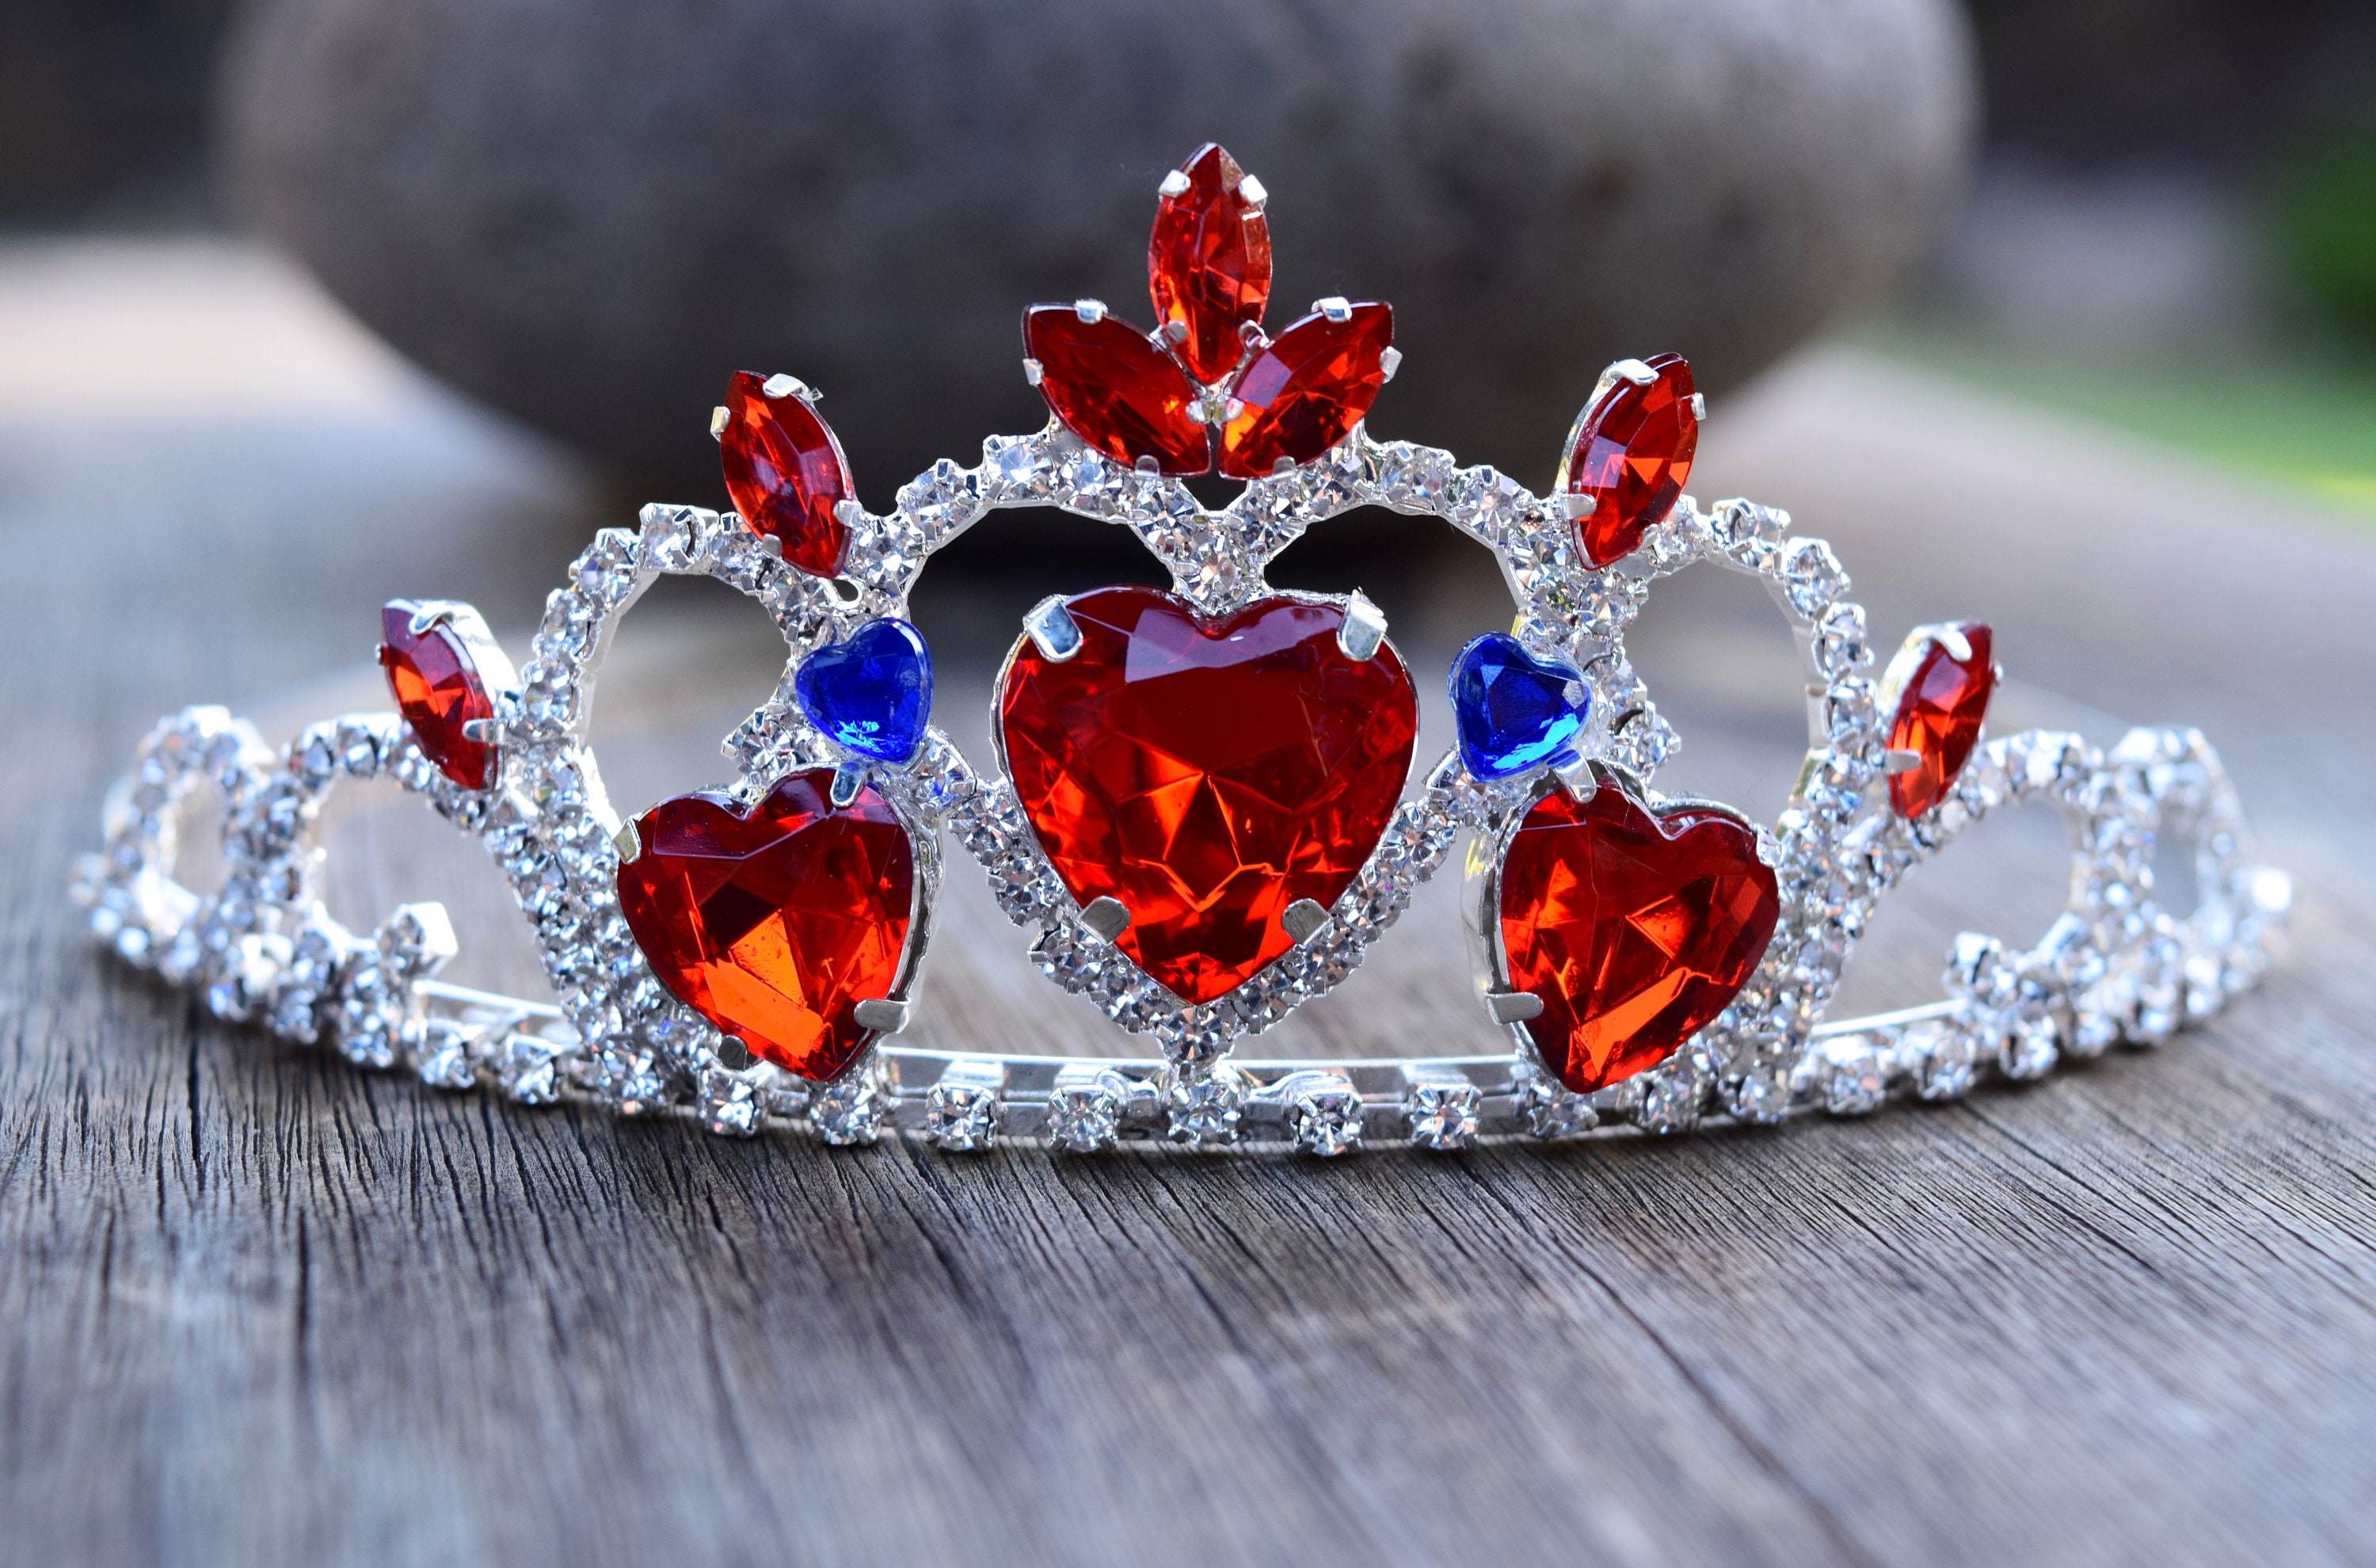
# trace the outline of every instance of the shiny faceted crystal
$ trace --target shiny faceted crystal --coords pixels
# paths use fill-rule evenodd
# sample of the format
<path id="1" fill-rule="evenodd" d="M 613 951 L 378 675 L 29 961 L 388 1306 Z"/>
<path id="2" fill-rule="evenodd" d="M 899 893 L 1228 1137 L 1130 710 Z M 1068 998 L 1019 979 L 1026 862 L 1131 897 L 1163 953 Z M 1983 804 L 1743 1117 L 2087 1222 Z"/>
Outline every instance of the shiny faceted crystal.
<path id="1" fill-rule="evenodd" d="M 840 571 L 850 534 L 835 509 L 855 494 L 854 481 L 837 437 L 806 399 L 794 391 L 769 398 L 765 389 L 769 378 L 741 371 L 731 377 L 726 401 L 727 419 L 719 436 L 724 481 L 736 510 L 756 532 L 779 540 L 786 562 L 813 576 L 832 576 Z"/>
<path id="2" fill-rule="evenodd" d="M 1449 683 L 1463 764 L 1473 778 L 1482 780 L 1514 778 L 1563 756 L 1571 756 L 1589 709 L 1589 694 L 1580 672 L 1570 665 L 1535 659 L 1514 636 L 1494 632 L 1474 638 L 1455 659 Z"/>
<path id="3" fill-rule="evenodd" d="M 383 609 L 383 638 L 378 656 L 398 708 L 423 754 L 451 780 L 468 790 L 485 790 L 494 780 L 495 745 L 468 738 L 463 728 L 473 720 L 493 720 L 495 713 L 488 689 L 467 644 L 452 626 L 441 622 L 415 634 L 410 627 L 420 606 L 410 600 L 395 600 Z"/>
<path id="4" fill-rule="evenodd" d="M 1392 307 L 1372 302 L 1351 304 L 1341 320 L 1317 311 L 1290 325 L 1255 356 L 1231 389 L 1230 412 L 1221 427 L 1219 467 L 1224 477 L 1249 479 L 1269 475 L 1282 460 L 1298 465 L 1313 460 L 1344 439 L 1366 414 L 1385 380 L 1384 357 L 1393 339 Z"/>
<path id="5" fill-rule="evenodd" d="M 805 716 L 836 743 L 861 756 L 895 765 L 909 762 L 921 744 L 932 707 L 933 666 L 924 639 L 908 621 L 882 617 L 861 625 L 844 640 L 817 649 L 802 661 L 794 676 L 794 699 Z"/>
<path id="6" fill-rule="evenodd" d="M 1584 410 L 1572 432 L 1554 491 L 1590 497 L 1594 509 L 1575 524 L 1579 544 L 1593 566 L 1607 566 L 1634 552 L 1650 526 L 1664 520 L 1679 500 L 1695 456 L 1698 423 L 1693 403 L 1695 388 L 1688 362 L 1669 352 L 1643 362 L 1656 375 L 1646 386 L 1620 376 Z"/>
<path id="7" fill-rule="evenodd" d="M 1613 782 L 1605 782 L 1581 805 L 1562 789 L 1551 789 L 1534 804 L 1511 839 L 1500 873 L 1500 923 L 1510 986 L 1540 998 L 1544 1010 L 1525 1024 L 1548 1070 L 1574 1092 L 1588 1094 L 1657 1066 L 1724 1009 L 1754 970 L 1773 933 L 1780 908 L 1776 873 L 1758 859 L 1754 829 L 1718 808 L 1693 805 L 1651 813 Z"/>
<path id="8" fill-rule="evenodd" d="M 1301 898 L 1331 909 L 1366 861 L 1392 816 L 1409 766 L 1417 730 L 1416 699 L 1406 670 L 1389 644 L 1360 661 L 1338 647 L 1342 606 L 1285 598 L 1266 599 L 1228 616 L 1206 620 L 1176 596 L 1143 588 L 1110 588 L 1066 601 L 1083 645 L 1069 659 L 1051 661 L 1028 639 L 1017 646 L 1000 695 L 999 725 L 1011 778 L 1040 846 L 1079 907 L 1111 897 L 1131 915 L 1114 944 L 1180 999 L 1202 1004 L 1226 994 L 1295 945 L 1284 916 Z"/>
<path id="9" fill-rule="evenodd" d="M 1187 189 L 1161 197 L 1148 248 L 1150 289 L 1158 324 L 1191 374 L 1202 384 L 1218 383 L 1235 367 L 1244 350 L 1241 328 L 1261 323 L 1271 287 L 1272 257 L 1267 223 L 1260 206 L 1244 194 L 1242 172 L 1225 148 L 1208 143 L 1180 167 Z"/>
<path id="10" fill-rule="evenodd" d="M 1143 332 L 1110 315 L 1096 314 L 1088 320 L 1072 305 L 1031 306 L 1023 318 L 1028 356 L 1040 366 L 1040 389 L 1051 412 L 1087 446 L 1116 462 L 1132 466 L 1147 457 L 1161 474 L 1183 476 L 1206 474 L 1212 464 L 1210 435 L 1195 407 L 1202 398 L 1177 362 L 1158 348 Z"/>
<path id="11" fill-rule="evenodd" d="M 1951 627 L 1954 639 L 1919 632 L 1897 654 L 1884 675 L 1881 689 L 1884 702 L 1895 693 L 1889 742 L 1891 749 L 1913 754 L 1919 763 L 1912 770 L 1893 774 L 1888 781 L 1892 805 L 1898 814 L 1911 819 L 1933 809 L 1945 799 L 1978 742 L 1995 683 L 1991 628 L 1974 621 Z M 1962 658 L 1951 645 L 1954 639 L 1963 642 Z"/>
<path id="12" fill-rule="evenodd" d="M 830 804 L 831 770 L 816 769 L 789 776 L 746 814 L 731 797 L 699 792 L 666 800 L 635 820 L 643 851 L 617 873 L 621 909 L 638 945 L 665 988 L 723 1032 L 737 1037 L 757 1056 L 806 1078 L 829 1081 L 845 1071 L 873 1036 L 853 1016 L 858 1002 L 887 996 L 897 976 L 909 934 L 915 871 L 910 839 L 886 799 L 868 786 L 845 808 Z"/>

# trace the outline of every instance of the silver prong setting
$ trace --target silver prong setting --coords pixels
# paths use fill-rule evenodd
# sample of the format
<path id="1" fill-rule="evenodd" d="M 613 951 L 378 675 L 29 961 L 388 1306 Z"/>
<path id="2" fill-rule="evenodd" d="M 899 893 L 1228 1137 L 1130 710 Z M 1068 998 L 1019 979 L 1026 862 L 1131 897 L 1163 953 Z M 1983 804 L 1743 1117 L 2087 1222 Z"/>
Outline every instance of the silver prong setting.
<path id="1" fill-rule="evenodd" d="M 1306 945 L 1330 923 L 1332 917 L 1328 909 L 1315 900 L 1306 897 L 1293 901 L 1282 914 L 1282 925 L 1292 941 L 1299 946 Z"/>
<path id="2" fill-rule="evenodd" d="M 897 1035 L 905 1030 L 910 1019 L 911 1004 L 906 999 L 885 998 L 862 999 L 853 1006 L 853 1017 L 862 1028 L 885 1035 Z"/>
<path id="3" fill-rule="evenodd" d="M 1357 588 L 1348 599 L 1345 609 L 1345 618 L 1338 631 L 1337 641 L 1341 651 L 1348 658 L 1364 663 L 1374 658 L 1384 642 L 1388 627 L 1384 612 Z"/>
<path id="4" fill-rule="evenodd" d="M 1100 896 L 1082 909 L 1079 919 L 1082 926 L 1108 944 L 1114 943 L 1132 922 L 1130 911 L 1119 899 L 1111 896 Z"/>
<path id="5" fill-rule="evenodd" d="M 1519 1024 L 1541 1016 L 1544 1010 L 1544 1003 L 1538 995 L 1527 991 L 1488 991 L 1483 997 L 1486 1013 L 1491 1022 L 1497 1027 Z"/>
<path id="6" fill-rule="evenodd" d="M 1072 617 L 1063 596 L 1051 595 L 1039 603 L 1024 619 L 1024 630 L 1042 658 L 1051 662 L 1063 662 L 1075 657 L 1081 649 L 1084 640 L 1078 625 Z"/>

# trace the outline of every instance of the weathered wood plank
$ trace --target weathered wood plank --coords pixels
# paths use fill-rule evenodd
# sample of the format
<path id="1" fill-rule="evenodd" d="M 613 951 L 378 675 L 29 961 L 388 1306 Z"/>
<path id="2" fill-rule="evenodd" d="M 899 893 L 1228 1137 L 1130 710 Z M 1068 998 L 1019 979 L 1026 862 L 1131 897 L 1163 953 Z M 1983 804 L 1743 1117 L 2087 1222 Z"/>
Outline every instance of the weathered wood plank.
<path id="1" fill-rule="evenodd" d="M 2025 1091 L 1769 1133 L 1433 1157 L 1377 1150 L 1337 1167 L 1140 1150 L 1085 1162 L 1015 1148 L 967 1160 L 893 1145 L 858 1155 L 441 1096 L 198 1019 L 190 1004 L 94 958 L 61 904 L 68 859 L 94 840 L 96 794 L 157 712 L 208 696 L 256 705 L 362 657 L 377 601 L 400 590 L 471 595 L 504 626 L 524 624 L 596 502 L 572 481 L 451 411 L 407 397 L 364 415 L 139 424 L 137 441 L 27 420 L 0 424 L 0 531 L 19 568 L 0 588 L 0 1559 L 205 1561 L 1386 1560 L 2006 1562 L 2332 1561 L 2376 1557 L 2376 1194 L 2370 1188 L 2376 998 L 2376 700 L 2332 674 L 2370 669 L 2376 547 L 2316 519 L 2252 514 L 2275 581 L 2220 569 L 2242 513 L 2222 483 L 1849 358 L 1815 359 L 1717 418 L 1701 476 L 1783 503 L 1838 542 L 1880 630 L 1954 612 L 1990 615 L 2014 672 L 2118 711 L 2198 719 L 2223 747 L 2269 842 L 2303 885 L 2295 955 L 2258 997 L 2154 1056 L 2121 1055 Z M 1770 810 L 1795 756 L 1794 675 L 1757 590 L 1691 576 L 1653 603 L 1640 660 L 1690 738 L 1682 777 Z M 2054 908 L 2054 828 L 2009 817 L 1909 886 L 1854 980 L 1875 1002 L 1930 987 L 1944 933 Z M 1280 1035 L 1321 1054 L 1473 1038 L 1448 888 L 1434 890 L 1355 984 Z M 1022 966 L 1016 937 L 977 894 L 955 915 L 920 1029 L 988 1044 L 1098 1049 L 1113 1037 Z M 419 888 L 454 900 L 464 926 L 501 921 L 502 891 L 437 825 L 361 790 L 339 834 L 359 907 Z M 715 719 L 612 691 L 613 777 L 714 778 Z M 981 707 L 989 653 L 1033 585 L 984 583 L 928 604 L 957 718 Z M 1480 557 L 1452 556 L 1423 595 L 1387 604 L 1424 669 L 1503 613 Z M 659 605 L 623 650 L 650 671 L 705 664 L 730 721 L 748 661 Z M 478 979 L 517 984 L 529 958 L 490 949 Z"/>

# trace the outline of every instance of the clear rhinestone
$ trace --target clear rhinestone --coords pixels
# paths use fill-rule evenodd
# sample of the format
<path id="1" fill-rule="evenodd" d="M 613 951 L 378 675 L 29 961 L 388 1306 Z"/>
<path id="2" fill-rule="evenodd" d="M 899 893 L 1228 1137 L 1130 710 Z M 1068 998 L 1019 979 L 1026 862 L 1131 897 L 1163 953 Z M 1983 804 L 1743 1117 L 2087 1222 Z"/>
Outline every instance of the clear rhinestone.
<path id="1" fill-rule="evenodd" d="M 1363 1103 L 1349 1076 L 1340 1071 L 1313 1070 L 1294 1073 L 1271 1087 L 1266 1094 L 1287 1101 L 1289 1124 L 1297 1149 L 1323 1158 L 1335 1158 L 1359 1148 L 1363 1132 Z"/>
<path id="2" fill-rule="evenodd" d="M 2032 1080 L 2045 1075 L 2055 1066 L 2060 1052 L 2057 1026 L 2050 1016 L 2036 1015 L 2022 1017 L 2014 1023 L 1999 1048 L 1999 1066 L 2007 1077 L 2018 1080 Z"/>
<path id="3" fill-rule="evenodd" d="M 985 1151 L 993 1146 L 1004 1113 L 1003 1094 L 1004 1069 L 996 1062 L 961 1059 L 949 1064 L 927 1094 L 926 1132 L 931 1140 L 944 1151 Z"/>
<path id="4" fill-rule="evenodd" d="M 1589 1131 L 1597 1125 L 1599 1119 L 1588 1097 L 1574 1093 L 1545 1075 L 1529 1068 L 1518 1085 L 1515 1108 L 1516 1118 L 1532 1136 L 1545 1140 L 1574 1135 Z"/>
<path id="5" fill-rule="evenodd" d="M 1657 1134 L 1671 1134 L 1690 1131 L 1699 1120 L 1708 1075 L 1704 1059 L 1695 1051 L 1685 1051 L 1645 1076 L 1647 1081 L 1636 1119 L 1645 1131 Z"/>
<path id="6" fill-rule="evenodd" d="M 1786 592 L 1793 607 L 1803 616 L 1815 619 L 1850 588 L 1849 578 L 1828 544 L 1821 539 L 1802 538 L 1792 540 L 1782 552 L 1780 572 Z"/>
<path id="7" fill-rule="evenodd" d="M 1840 680 L 1871 662 L 1865 612 L 1855 603 L 1835 603 L 1821 615 L 1815 629 L 1813 654 L 1817 668 L 1827 680 Z"/>
<path id="8" fill-rule="evenodd" d="M 811 1123 L 823 1142 L 835 1146 L 854 1146 L 874 1144 L 889 1125 L 893 1110 L 889 1073 L 878 1057 L 868 1057 L 834 1082 L 818 1086 L 813 1092 L 808 1110 Z"/>
<path id="9" fill-rule="evenodd" d="M 756 1087 L 748 1075 L 720 1067 L 708 1067 L 700 1074 L 695 1105 L 704 1127 L 712 1134 L 742 1137 L 755 1135 L 762 1108 Z"/>
<path id="10" fill-rule="evenodd" d="M 1482 1096 L 1479 1087 L 1455 1073 L 1411 1074 L 1405 1097 L 1404 1111 L 1408 1139 L 1416 1146 L 1441 1151 L 1455 1151 L 1472 1147 L 1477 1136 Z"/>
<path id="11" fill-rule="evenodd" d="M 1938 1101 L 1961 1098 L 1972 1088 L 1980 1054 L 1979 1045 L 1970 1031 L 1947 1019 L 1936 1019 L 1908 1026 L 1898 1039 L 1897 1053 L 1911 1070 L 1917 1094 L 1925 1100 Z"/>
<path id="12" fill-rule="evenodd" d="M 456 1021 L 439 1019 L 425 1021 L 414 1048 L 413 1064 L 417 1075 L 426 1085 L 450 1090 L 464 1090 L 475 1087 L 477 1080 L 476 1062 L 472 1054 L 473 1030 Z"/>
<path id="13" fill-rule="evenodd" d="M 1764 1071 L 1753 1071 L 1728 1080 L 1723 1087 L 1723 1100 L 1727 1112 L 1739 1121 L 1753 1124 L 1768 1125 L 1780 1122 L 1791 1099 L 1787 1079 L 1779 1074 Z"/>
<path id="14" fill-rule="evenodd" d="M 1187 1070 L 1166 1073 L 1162 1102 L 1167 1119 L 1167 1134 L 1171 1140 L 1195 1147 L 1218 1146 L 1237 1142 L 1248 1082 L 1241 1071 L 1224 1063 L 1205 1071 Z"/>
<path id="15" fill-rule="evenodd" d="M 523 1105 L 549 1105 L 558 1099 L 560 1086 L 558 1061 L 563 1047 L 536 1034 L 521 1031 L 507 1036 L 497 1052 L 495 1063 L 499 1086 L 506 1097 Z"/>
<path id="16" fill-rule="evenodd" d="M 1130 1093 L 1128 1082 L 1115 1070 L 1083 1065 L 1061 1068 L 1047 1104 L 1044 1136 L 1052 1146 L 1070 1152 L 1088 1153 L 1111 1147 L 1116 1141 Z"/>
<path id="17" fill-rule="evenodd" d="M 1831 1115 L 1846 1117 L 1865 1115 L 1879 1107 L 1887 1097 L 1886 1060 L 1871 1037 L 1859 1034 L 1831 1037 L 1817 1047 L 1824 1107 Z"/>

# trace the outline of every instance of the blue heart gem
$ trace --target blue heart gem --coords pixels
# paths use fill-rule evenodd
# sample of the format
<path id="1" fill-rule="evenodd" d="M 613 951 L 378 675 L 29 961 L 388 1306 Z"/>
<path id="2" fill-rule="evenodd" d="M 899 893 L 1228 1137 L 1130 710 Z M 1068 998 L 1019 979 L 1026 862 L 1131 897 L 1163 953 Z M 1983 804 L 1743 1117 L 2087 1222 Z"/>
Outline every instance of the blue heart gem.
<path id="1" fill-rule="evenodd" d="M 799 667 L 794 677 L 794 697 L 802 712 L 836 743 L 859 755 L 891 764 L 906 763 L 917 752 L 930 713 L 933 685 L 932 656 L 921 634 L 906 621 L 885 617 L 863 624 L 845 640 L 815 650 Z"/>
<path id="2" fill-rule="evenodd" d="M 1463 762 L 1472 777 L 1481 780 L 1513 778 L 1573 753 L 1589 710 L 1590 695 L 1580 672 L 1565 663 L 1536 659 L 1515 637 L 1495 632 L 1472 639 L 1455 660 L 1449 683 Z"/>

